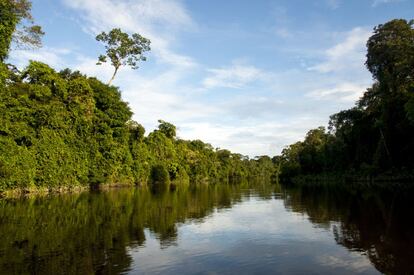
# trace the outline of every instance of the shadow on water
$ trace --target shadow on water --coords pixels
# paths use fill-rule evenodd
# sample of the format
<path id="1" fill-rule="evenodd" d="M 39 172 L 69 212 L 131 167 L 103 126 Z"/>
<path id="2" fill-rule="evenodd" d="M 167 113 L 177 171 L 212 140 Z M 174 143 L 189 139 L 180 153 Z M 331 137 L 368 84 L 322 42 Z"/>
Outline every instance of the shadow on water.
<path id="1" fill-rule="evenodd" d="M 191 222 L 201 224 L 213 214 L 216 209 L 229 209 L 248 200 L 252 195 L 265 201 L 282 200 L 286 210 L 305 214 L 312 224 L 332 231 L 336 242 L 347 249 L 366 255 L 377 270 L 384 273 L 401 274 L 414 273 L 413 254 L 414 236 L 412 203 L 410 203 L 411 196 L 406 192 L 388 192 L 350 191 L 343 188 L 308 188 L 282 189 L 274 185 L 203 185 L 173 190 L 167 189 L 117 189 L 106 191 L 33 198 L 0 200 L 0 274 L 117 274 L 131 271 L 134 260 L 128 251 L 144 249 L 147 241 L 146 230 L 157 239 L 161 250 L 178 245 L 178 228 L 180 224 Z"/>
<path id="2" fill-rule="evenodd" d="M 0 200 L 0 274 L 90 274 L 94 273 L 116 274 L 128 271 L 132 262 L 128 249 L 138 248 L 146 243 L 145 229 L 149 229 L 159 241 L 162 249 L 176 244 L 177 234 L 177 224 L 190 220 L 200 222 L 216 208 L 229 208 L 236 203 L 242 201 L 242 196 L 248 195 L 250 189 L 246 186 L 232 185 L 218 185 L 179 189 L 172 191 L 165 189 L 130 189 L 126 188 L 46 197 Z M 266 196 L 271 197 L 272 192 L 269 188 Z"/>
<path id="3" fill-rule="evenodd" d="M 366 255 L 378 271 L 387 274 L 414 274 L 414 223 L 413 198 L 414 192 L 409 190 L 385 190 L 375 191 L 367 189 L 353 189 L 336 186 L 322 186 L 318 187 L 311 187 L 291 188 L 284 191 L 283 199 L 285 207 L 292 211 L 305 214 L 314 225 L 332 230 L 336 242 L 351 251 L 356 251 Z"/>

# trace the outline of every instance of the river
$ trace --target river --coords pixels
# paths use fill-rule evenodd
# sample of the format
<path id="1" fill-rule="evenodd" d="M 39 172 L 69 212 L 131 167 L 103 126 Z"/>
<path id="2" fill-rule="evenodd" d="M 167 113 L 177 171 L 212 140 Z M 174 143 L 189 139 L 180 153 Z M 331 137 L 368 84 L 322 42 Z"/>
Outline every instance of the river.
<path id="1" fill-rule="evenodd" d="M 174 274 L 354 274 L 414 274 L 414 213 L 411 200 L 412 196 L 406 191 L 387 191 L 378 192 L 329 187 L 307 188 L 283 188 L 277 185 L 245 185 L 205 185 L 188 188 L 178 188 L 173 191 L 158 191 L 142 188 L 124 188 L 95 192 L 0 200 L 0 274 L 130 274 L 151 273 Z"/>

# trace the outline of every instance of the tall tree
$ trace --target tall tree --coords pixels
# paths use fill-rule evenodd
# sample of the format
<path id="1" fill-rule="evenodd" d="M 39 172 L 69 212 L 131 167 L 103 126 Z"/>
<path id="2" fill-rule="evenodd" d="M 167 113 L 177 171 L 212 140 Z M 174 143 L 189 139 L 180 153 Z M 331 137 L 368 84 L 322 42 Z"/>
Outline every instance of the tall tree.
<path id="1" fill-rule="evenodd" d="M 381 24 L 374 28 L 374 33 L 369 39 L 367 43 L 367 55 L 366 66 L 372 74 L 375 79 L 383 83 L 388 83 L 388 92 L 396 92 L 396 89 L 403 88 L 407 84 L 414 81 L 412 77 L 414 74 L 414 20 L 409 21 L 402 19 L 395 19 L 383 24 Z"/>
<path id="2" fill-rule="evenodd" d="M 17 47 L 41 47 L 41 38 L 44 33 L 39 25 L 34 25 L 34 21 L 31 12 L 31 2 L 27 0 L 0 0 L 0 61 L 4 61 L 6 58 L 12 41 L 15 41 Z"/>
<path id="3" fill-rule="evenodd" d="M 410 97 L 413 97 L 414 87 L 414 37 L 413 20 L 409 21 L 402 19 L 395 19 L 374 28 L 374 33 L 369 39 L 367 43 L 367 55 L 366 66 L 372 74 L 374 79 L 378 81 L 377 93 L 375 101 L 379 102 L 380 114 L 376 122 L 381 138 L 378 148 L 378 152 L 383 151 L 391 164 L 401 153 L 401 134 L 406 131 L 402 121 L 404 117 L 411 117 L 411 109 L 409 104 L 404 105 Z"/>
<path id="4" fill-rule="evenodd" d="M 107 62 L 109 57 L 111 64 L 114 68 L 114 72 L 111 78 L 108 83 L 109 86 L 114 79 L 120 67 L 127 65 L 134 69 L 138 69 L 138 65 L 139 61 L 146 61 L 146 57 L 144 56 L 144 52 L 150 51 L 150 40 L 144 37 L 139 34 L 135 33 L 130 36 L 126 33 L 121 31 L 122 30 L 118 28 L 114 28 L 108 33 L 103 32 L 96 36 L 96 40 L 105 43 L 106 55 L 100 55 L 97 65 Z"/>

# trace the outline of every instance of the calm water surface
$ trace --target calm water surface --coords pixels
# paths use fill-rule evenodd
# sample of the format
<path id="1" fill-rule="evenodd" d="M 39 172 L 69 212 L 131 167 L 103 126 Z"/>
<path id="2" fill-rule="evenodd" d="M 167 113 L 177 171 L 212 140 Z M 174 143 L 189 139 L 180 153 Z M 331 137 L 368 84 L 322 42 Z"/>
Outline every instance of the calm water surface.
<path id="1" fill-rule="evenodd" d="M 159 192 L 143 189 L 119 189 L 96 193 L 88 193 L 24 199 L 0 200 L 0 274 L 126 274 L 149 273 L 178 274 L 190 273 L 231 274 L 273 273 L 284 274 L 381 274 L 414 274 L 414 236 L 412 196 L 405 192 L 386 192 L 378 193 L 329 188 L 285 189 L 273 185 L 253 186 L 243 185 L 227 186 L 208 186 Z"/>

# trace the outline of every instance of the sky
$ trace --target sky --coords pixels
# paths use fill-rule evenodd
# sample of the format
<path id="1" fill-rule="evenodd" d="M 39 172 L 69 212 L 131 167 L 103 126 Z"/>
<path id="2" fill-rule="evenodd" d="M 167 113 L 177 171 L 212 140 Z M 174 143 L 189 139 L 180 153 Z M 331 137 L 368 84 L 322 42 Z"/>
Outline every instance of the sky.
<path id="1" fill-rule="evenodd" d="M 151 51 L 147 55 L 148 60 L 141 63 L 138 71 L 125 67 L 120 70 L 113 84 L 120 88 L 123 99 L 128 102 L 134 114 L 132 118 L 142 124 L 148 133 L 157 127 L 159 118 L 177 125 L 179 139 L 199 139 L 211 144 L 216 148 L 223 148 L 252 157 L 262 155 L 276 156 L 286 146 L 304 138 L 308 130 L 321 126 L 327 126 L 330 115 L 353 106 L 355 102 L 372 83 L 372 77 L 365 67 L 366 42 L 375 26 L 395 18 L 413 19 L 414 15 L 414 0 L 207 0 L 32 0 L 35 20 L 45 31 L 42 48 L 35 50 L 12 50 L 9 60 L 23 69 L 30 59 L 45 62 L 57 70 L 68 68 L 96 77 L 105 82 L 110 79 L 113 69 L 110 65 L 96 66 L 97 57 L 104 52 L 104 46 L 94 39 L 97 34 L 117 27 L 129 33 L 139 33 L 151 40 Z"/>

